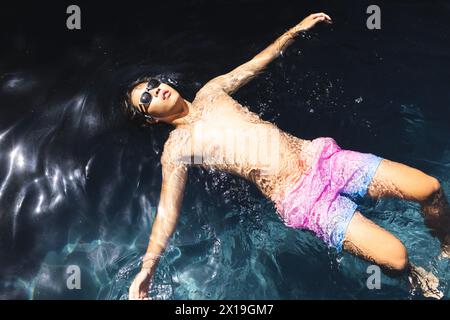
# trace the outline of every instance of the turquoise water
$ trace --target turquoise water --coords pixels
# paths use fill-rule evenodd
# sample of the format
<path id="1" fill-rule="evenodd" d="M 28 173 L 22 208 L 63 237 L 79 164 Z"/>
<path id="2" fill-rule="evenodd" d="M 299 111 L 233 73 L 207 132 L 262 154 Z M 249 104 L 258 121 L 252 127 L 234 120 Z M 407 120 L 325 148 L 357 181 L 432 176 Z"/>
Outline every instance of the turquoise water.
<path id="1" fill-rule="evenodd" d="M 178 230 L 158 268 L 150 294 L 153 299 L 325 299 L 343 298 L 372 299 L 400 298 L 404 299 L 421 298 L 420 293 L 410 289 L 406 277 L 392 278 L 382 274 L 380 290 L 368 290 L 366 286 L 368 263 L 345 253 L 340 255 L 326 248 L 319 240 L 307 232 L 285 228 L 268 209 L 249 217 L 242 217 L 239 213 L 219 214 L 213 212 L 202 212 L 210 218 L 203 217 L 192 211 L 184 211 Z M 127 290 L 134 275 L 139 270 L 141 253 L 145 250 L 144 246 L 150 219 L 142 222 L 137 238 L 115 236 L 109 238 L 87 242 L 71 239 L 61 252 L 48 252 L 34 280 L 14 285 L 26 288 L 28 297 L 33 299 L 70 298 L 126 299 Z M 409 249 L 411 261 L 431 271 L 442 280 L 440 289 L 448 295 L 448 282 L 449 260 L 437 258 L 439 243 L 424 232 L 423 223 L 416 206 L 384 201 L 376 205 L 368 216 L 398 236 Z M 81 290 L 69 291 L 65 286 L 67 264 L 81 266 Z"/>

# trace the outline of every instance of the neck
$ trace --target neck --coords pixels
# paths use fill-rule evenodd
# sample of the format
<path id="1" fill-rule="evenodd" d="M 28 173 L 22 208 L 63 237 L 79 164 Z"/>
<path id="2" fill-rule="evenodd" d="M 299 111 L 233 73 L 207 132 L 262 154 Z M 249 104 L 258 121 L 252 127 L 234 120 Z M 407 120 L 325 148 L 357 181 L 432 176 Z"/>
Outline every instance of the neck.
<path id="1" fill-rule="evenodd" d="M 189 115 L 192 108 L 192 104 L 188 101 L 183 99 L 183 101 L 180 105 L 180 111 L 172 115 L 162 118 L 160 118 L 157 120 L 167 123 L 176 127 L 188 124 L 189 122 Z"/>

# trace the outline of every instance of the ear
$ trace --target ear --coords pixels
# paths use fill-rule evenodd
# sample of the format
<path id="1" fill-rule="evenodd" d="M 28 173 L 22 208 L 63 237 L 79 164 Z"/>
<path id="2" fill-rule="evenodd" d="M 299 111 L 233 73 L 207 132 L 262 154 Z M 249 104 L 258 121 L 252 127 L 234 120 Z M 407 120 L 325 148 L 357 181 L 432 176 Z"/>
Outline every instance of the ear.
<path id="1" fill-rule="evenodd" d="M 160 120 L 158 119 L 148 120 L 147 118 L 146 122 L 150 124 L 156 124 L 160 122 Z"/>

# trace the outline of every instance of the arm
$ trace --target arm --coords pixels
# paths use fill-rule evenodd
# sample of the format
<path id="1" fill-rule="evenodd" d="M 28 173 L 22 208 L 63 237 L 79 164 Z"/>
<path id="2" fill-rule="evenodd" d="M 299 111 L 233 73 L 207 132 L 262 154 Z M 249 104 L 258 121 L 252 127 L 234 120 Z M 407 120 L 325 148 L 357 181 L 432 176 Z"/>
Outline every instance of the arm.
<path id="1" fill-rule="evenodd" d="M 308 16 L 298 24 L 290 29 L 278 38 L 270 45 L 252 59 L 236 68 L 230 72 L 215 78 L 210 81 L 205 85 L 216 89 L 222 89 L 228 94 L 232 94 L 260 73 L 266 66 L 283 52 L 292 42 L 295 36 L 301 31 L 306 31 L 313 27 L 316 23 L 324 21 L 324 22 L 331 23 L 331 18 L 327 15 L 323 13 L 316 13 Z"/>
<path id="2" fill-rule="evenodd" d="M 147 251 L 143 258 L 142 268 L 134 280 L 129 291 L 129 299 L 147 299 L 149 294 L 147 294 L 150 283 L 160 258 L 170 238 L 175 230 L 182 202 L 183 195 L 187 178 L 187 167 L 182 164 L 174 164 L 165 160 L 164 154 L 162 158 L 162 184 L 159 204 L 157 210 L 157 214 L 153 224 L 148 246 Z"/>

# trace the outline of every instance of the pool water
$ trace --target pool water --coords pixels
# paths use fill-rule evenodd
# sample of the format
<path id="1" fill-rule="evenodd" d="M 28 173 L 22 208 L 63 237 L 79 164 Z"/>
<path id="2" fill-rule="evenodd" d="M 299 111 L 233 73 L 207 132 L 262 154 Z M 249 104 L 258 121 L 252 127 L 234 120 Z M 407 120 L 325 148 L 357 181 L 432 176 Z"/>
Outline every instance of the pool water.
<path id="1" fill-rule="evenodd" d="M 288 28 L 311 12 L 326 11 L 336 22 L 331 26 L 319 26 L 307 36 L 301 37 L 259 77 L 238 92 L 234 97 L 264 119 L 274 122 L 282 129 L 301 138 L 332 137 L 344 148 L 374 154 L 415 167 L 439 179 L 446 193 L 450 195 L 450 32 L 448 28 L 450 5 L 445 1 L 377 1 L 382 11 L 382 30 L 366 29 L 368 2 L 332 1 L 296 2 L 282 0 L 269 4 L 261 0 L 229 1 L 190 0 L 177 4 L 137 2 L 129 6 L 100 1 L 95 3 L 82 2 L 82 31 L 67 31 L 64 22 L 66 4 L 29 4 L 26 11 L 10 6 L 0 9 L 1 49 L 0 57 L 0 299 L 127 299 L 129 285 L 139 269 L 158 202 L 161 179 L 160 154 L 170 129 L 163 125 L 148 129 L 138 128 L 124 120 L 118 108 L 126 85 L 142 74 L 160 74 L 190 99 L 207 80 L 229 70 L 252 57 Z M 308 232 L 286 228 L 277 216 L 273 205 L 250 184 L 229 174 L 190 168 L 180 221 L 155 275 L 150 295 L 155 299 L 424 299 L 420 293 L 410 288 L 406 277 L 393 278 L 382 274 L 380 290 L 369 290 L 366 284 L 368 263 L 346 253 L 338 254 Z M 449 298 L 450 260 L 439 258 L 439 243 L 427 231 L 417 204 L 393 199 L 374 201 L 365 198 L 360 204 L 362 213 L 403 240 L 413 263 L 433 272 L 439 278 L 445 298 Z M 67 268 L 74 265 L 80 268 L 81 288 L 69 290 Z"/>

